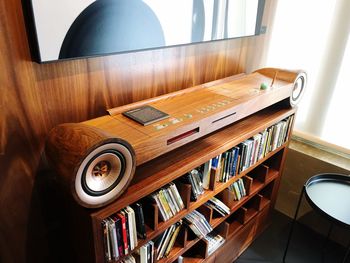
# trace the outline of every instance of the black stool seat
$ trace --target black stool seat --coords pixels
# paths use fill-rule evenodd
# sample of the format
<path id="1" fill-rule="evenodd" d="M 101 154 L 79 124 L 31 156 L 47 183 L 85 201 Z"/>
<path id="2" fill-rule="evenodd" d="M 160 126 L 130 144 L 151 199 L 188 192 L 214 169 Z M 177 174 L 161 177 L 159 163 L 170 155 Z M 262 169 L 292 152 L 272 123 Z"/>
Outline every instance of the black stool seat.
<path id="1" fill-rule="evenodd" d="M 321 174 L 312 177 L 306 182 L 305 187 L 305 195 L 313 209 L 318 210 L 326 216 L 331 220 L 334 220 L 341 224 L 345 225 L 346 227 L 350 227 L 350 176 L 338 174 Z"/>
<path id="2" fill-rule="evenodd" d="M 304 195 L 305 194 L 306 199 L 313 209 L 331 221 L 331 223 L 326 240 L 327 244 L 334 222 L 344 227 L 349 228 L 350 226 L 350 176 L 341 174 L 327 173 L 329 174 L 321 174 L 311 177 L 304 185 L 300 195 L 297 207 L 293 220 L 291 229 L 289 234 L 285 251 L 283 258 L 283 262 L 285 262 L 292 234 L 297 218 L 301 202 Z M 345 263 L 350 251 L 350 242 L 347 248 L 347 250 L 343 259 L 343 263 Z"/>

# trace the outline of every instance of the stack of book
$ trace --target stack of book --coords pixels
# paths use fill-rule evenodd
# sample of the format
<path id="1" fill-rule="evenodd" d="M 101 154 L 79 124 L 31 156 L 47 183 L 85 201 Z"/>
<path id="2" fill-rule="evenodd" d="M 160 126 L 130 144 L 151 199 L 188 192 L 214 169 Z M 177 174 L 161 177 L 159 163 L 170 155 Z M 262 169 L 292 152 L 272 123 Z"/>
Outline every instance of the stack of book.
<path id="1" fill-rule="evenodd" d="M 213 230 L 211 226 L 203 215 L 196 210 L 193 211 L 185 216 L 184 218 L 184 222 L 194 233 L 196 235 L 200 238 L 202 238 L 212 231 Z"/>
<path id="2" fill-rule="evenodd" d="M 155 243 L 156 247 L 157 259 L 158 260 L 164 257 L 167 257 L 172 249 L 175 243 L 177 237 L 180 231 L 180 229 L 182 225 L 182 221 L 180 221 L 170 227 L 165 231 L 156 239 Z"/>
<path id="3" fill-rule="evenodd" d="M 154 243 L 153 241 L 149 241 L 149 242 L 139 248 L 137 252 L 138 256 L 138 258 L 137 262 L 142 263 L 151 263 L 155 262 L 154 255 L 155 250 Z"/>
<path id="4" fill-rule="evenodd" d="M 221 236 L 217 234 L 213 233 L 209 233 L 204 239 L 208 241 L 208 255 L 210 255 L 215 251 L 221 246 L 222 246 L 225 241 L 225 239 Z"/>
<path id="5" fill-rule="evenodd" d="M 264 157 L 270 152 L 275 150 L 283 144 L 286 140 L 290 130 L 293 118 L 293 116 L 291 116 L 286 119 L 279 122 L 260 133 L 255 135 L 251 138 L 243 142 L 238 145 L 240 157 L 239 170 L 241 172 L 245 170 L 256 163 L 256 162 Z"/>
<path id="6" fill-rule="evenodd" d="M 241 178 L 239 179 L 228 187 L 228 188 L 233 195 L 234 196 L 234 200 L 238 201 L 239 200 L 243 197 L 246 196 L 246 191 L 243 180 Z"/>
<path id="7" fill-rule="evenodd" d="M 151 195 L 151 199 L 154 200 L 158 207 L 163 221 L 167 221 L 168 220 L 184 208 L 184 204 L 182 199 L 175 184 L 171 183 L 156 192 Z"/>
<path id="8" fill-rule="evenodd" d="M 230 208 L 228 207 L 221 201 L 215 197 L 214 197 L 209 200 L 204 205 L 211 208 L 220 214 L 220 215 L 225 216 L 229 214 L 230 214 Z"/>
<path id="9" fill-rule="evenodd" d="M 201 195 L 205 192 L 204 191 L 202 180 L 202 176 L 203 177 L 201 172 L 200 169 L 195 169 L 193 170 L 182 177 L 182 182 L 186 183 L 191 185 L 191 199 L 192 201 L 196 201 L 200 195 Z"/>
<path id="10" fill-rule="evenodd" d="M 237 147 L 233 147 L 233 148 L 217 156 L 211 160 L 211 169 L 214 170 L 216 177 L 216 181 L 223 182 L 227 182 L 228 180 L 236 175 L 237 166 L 239 155 L 239 148 Z"/>
<path id="11" fill-rule="evenodd" d="M 107 261 L 116 260 L 125 255 L 128 255 L 138 244 L 136 223 L 136 219 L 134 210 L 129 206 L 121 210 L 117 213 L 106 219 L 102 221 L 102 226 L 103 232 L 105 253 L 105 257 Z"/>

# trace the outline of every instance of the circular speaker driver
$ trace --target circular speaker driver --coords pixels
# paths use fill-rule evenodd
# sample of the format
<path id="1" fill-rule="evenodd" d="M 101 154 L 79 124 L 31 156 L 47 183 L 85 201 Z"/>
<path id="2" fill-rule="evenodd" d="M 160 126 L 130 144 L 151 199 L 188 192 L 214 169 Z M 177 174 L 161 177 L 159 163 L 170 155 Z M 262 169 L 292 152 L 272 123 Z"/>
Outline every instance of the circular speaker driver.
<path id="1" fill-rule="evenodd" d="M 117 141 L 119 142 L 107 143 L 96 148 L 86 156 L 80 165 L 76 174 L 74 189 L 79 203 L 87 207 L 99 207 L 111 202 L 119 196 L 125 191 L 133 176 L 135 168 L 135 163 L 133 151 L 130 145 L 123 141 Z"/>
<path id="2" fill-rule="evenodd" d="M 306 73 L 302 72 L 298 74 L 298 75 L 294 82 L 293 87 L 292 93 L 290 97 L 290 105 L 293 107 L 297 105 L 302 97 L 303 94 L 305 90 L 307 78 L 306 77 Z"/>

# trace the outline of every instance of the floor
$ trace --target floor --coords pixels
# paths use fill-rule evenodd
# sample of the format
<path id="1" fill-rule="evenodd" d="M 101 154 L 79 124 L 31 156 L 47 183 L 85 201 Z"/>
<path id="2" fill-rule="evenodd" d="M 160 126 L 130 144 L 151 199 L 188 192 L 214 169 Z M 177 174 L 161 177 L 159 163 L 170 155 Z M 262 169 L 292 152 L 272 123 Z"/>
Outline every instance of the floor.
<path id="1" fill-rule="evenodd" d="M 251 245 L 234 263 L 281 263 L 283 256 L 289 231 L 290 227 L 290 218 L 276 211 L 273 214 L 272 223 L 270 227 L 251 244 Z M 322 260 L 322 252 L 325 238 L 306 227 L 299 224 L 297 224 L 294 232 L 293 233 L 291 244 L 289 248 L 286 260 L 286 263 L 318 263 L 322 262 L 329 263 L 333 263 L 342 262 L 343 257 L 346 249 L 330 241 L 326 246 L 324 260 Z M 350 255 L 347 261 L 347 263 L 350 263 Z"/>

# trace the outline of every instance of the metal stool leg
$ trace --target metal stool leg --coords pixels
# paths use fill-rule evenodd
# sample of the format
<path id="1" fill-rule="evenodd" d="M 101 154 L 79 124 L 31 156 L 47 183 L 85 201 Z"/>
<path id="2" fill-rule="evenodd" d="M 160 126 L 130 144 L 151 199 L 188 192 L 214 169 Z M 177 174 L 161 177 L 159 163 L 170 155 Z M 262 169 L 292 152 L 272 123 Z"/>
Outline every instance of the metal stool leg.
<path id="1" fill-rule="evenodd" d="M 292 235 L 295 226 L 296 220 L 297 222 L 297 217 L 301 203 L 303 196 L 304 196 L 305 186 L 302 189 L 302 191 L 299 198 L 297 207 L 292 223 L 288 237 L 286 246 L 283 258 L 283 263 L 285 263 L 286 258 L 287 254 L 291 239 Z"/>
<path id="2" fill-rule="evenodd" d="M 349 255 L 350 251 L 350 241 L 349 244 L 348 244 L 346 253 L 343 259 L 342 263 L 346 263 L 346 261 Z"/>
<path id="3" fill-rule="evenodd" d="M 327 245 L 329 241 L 329 238 L 333 228 L 333 223 L 331 223 L 326 237 L 325 241 L 323 245 L 322 254 L 322 262 L 325 262 L 325 250 Z"/>

